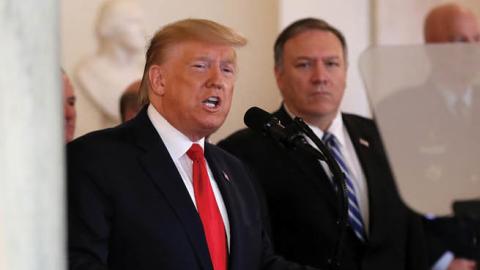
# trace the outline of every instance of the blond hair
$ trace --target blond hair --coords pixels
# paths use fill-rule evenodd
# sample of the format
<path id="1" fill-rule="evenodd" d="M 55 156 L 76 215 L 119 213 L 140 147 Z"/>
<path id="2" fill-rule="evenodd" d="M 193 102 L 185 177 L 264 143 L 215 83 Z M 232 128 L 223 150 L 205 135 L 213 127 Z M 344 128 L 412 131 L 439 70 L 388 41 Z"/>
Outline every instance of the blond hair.
<path id="1" fill-rule="evenodd" d="M 186 41 L 202 41 L 215 44 L 220 44 L 229 45 L 233 47 L 240 47 L 245 45 L 248 41 L 242 35 L 230 28 L 210 20 L 202 19 L 185 19 L 167 25 L 158 31 L 151 40 L 150 44 L 146 53 L 146 60 L 144 72 L 140 88 L 140 102 L 144 104 L 148 103 L 148 72 L 150 67 L 154 64 L 162 64 L 165 60 L 167 54 L 167 50 L 173 45 Z"/>

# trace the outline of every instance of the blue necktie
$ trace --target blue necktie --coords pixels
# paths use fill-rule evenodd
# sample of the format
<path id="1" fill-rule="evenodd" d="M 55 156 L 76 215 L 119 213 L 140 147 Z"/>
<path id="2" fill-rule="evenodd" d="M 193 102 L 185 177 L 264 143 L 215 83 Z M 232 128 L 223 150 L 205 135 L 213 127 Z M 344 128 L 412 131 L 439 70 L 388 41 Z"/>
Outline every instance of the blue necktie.
<path id="1" fill-rule="evenodd" d="M 361 241 L 365 242 L 365 232 L 364 225 L 362 217 L 360 213 L 359 206 L 355 190 L 353 183 L 353 177 L 350 172 L 341 152 L 339 146 L 337 139 L 333 134 L 326 132 L 325 133 L 322 139 L 329 149 L 345 176 L 345 180 L 347 188 L 348 206 L 349 222 L 355 234 Z"/>

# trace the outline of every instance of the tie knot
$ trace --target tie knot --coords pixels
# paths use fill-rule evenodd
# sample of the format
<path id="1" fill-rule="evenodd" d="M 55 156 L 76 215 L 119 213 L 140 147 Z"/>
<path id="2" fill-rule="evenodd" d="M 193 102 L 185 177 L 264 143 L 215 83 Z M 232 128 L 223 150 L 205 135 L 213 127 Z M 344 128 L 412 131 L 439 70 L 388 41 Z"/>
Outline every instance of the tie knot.
<path id="1" fill-rule="evenodd" d="M 330 146 L 335 146 L 336 144 L 336 139 L 335 135 L 331 134 L 333 133 L 325 132 L 322 139 L 324 143 Z"/>
<path id="2" fill-rule="evenodd" d="M 198 144 L 192 144 L 192 145 L 187 152 L 188 157 L 194 161 L 199 161 L 203 159 L 204 159 L 204 155 L 202 147 Z"/>

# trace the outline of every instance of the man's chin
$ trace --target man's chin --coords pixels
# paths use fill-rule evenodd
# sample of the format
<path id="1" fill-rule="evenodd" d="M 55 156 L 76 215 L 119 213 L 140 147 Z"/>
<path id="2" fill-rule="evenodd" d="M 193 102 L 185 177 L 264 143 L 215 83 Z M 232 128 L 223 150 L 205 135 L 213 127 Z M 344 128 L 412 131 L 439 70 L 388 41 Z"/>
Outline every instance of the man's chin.
<path id="1" fill-rule="evenodd" d="M 209 122 L 204 123 L 203 127 L 202 128 L 202 133 L 206 135 L 203 136 L 205 137 L 209 136 L 218 130 L 223 124 L 225 120 L 225 119 L 221 120 L 217 120 Z"/>

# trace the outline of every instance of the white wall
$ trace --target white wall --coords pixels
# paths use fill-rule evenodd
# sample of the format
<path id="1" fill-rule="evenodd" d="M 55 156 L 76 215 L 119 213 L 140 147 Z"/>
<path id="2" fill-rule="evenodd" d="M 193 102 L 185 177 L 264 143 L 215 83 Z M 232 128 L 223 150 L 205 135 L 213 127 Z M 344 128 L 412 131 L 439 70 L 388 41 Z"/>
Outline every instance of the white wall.
<path id="1" fill-rule="evenodd" d="M 429 10 L 435 6 L 446 3 L 457 3 L 475 12 L 478 18 L 480 18 L 480 1 L 476 0 L 420 0 L 372 0 L 375 7 L 374 17 L 375 19 L 373 26 L 375 30 L 375 36 L 374 43 L 380 45 L 420 44 L 423 44 L 423 21 Z"/>

